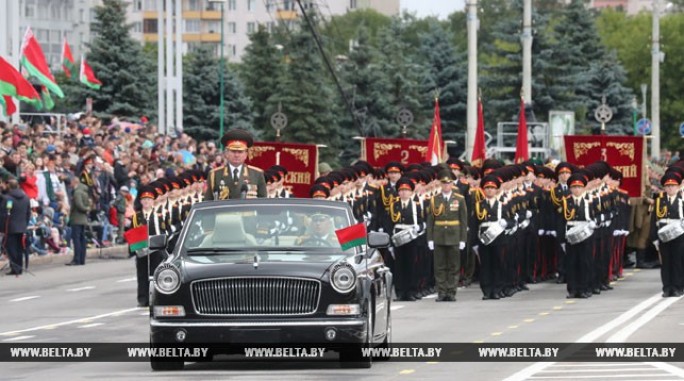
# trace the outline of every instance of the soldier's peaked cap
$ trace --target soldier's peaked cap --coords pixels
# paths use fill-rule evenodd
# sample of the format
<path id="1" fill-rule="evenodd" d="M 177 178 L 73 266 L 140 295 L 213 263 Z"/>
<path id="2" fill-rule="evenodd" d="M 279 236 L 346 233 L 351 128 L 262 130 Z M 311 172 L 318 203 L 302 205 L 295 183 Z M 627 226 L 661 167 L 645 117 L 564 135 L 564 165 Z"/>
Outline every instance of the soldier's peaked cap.
<path id="1" fill-rule="evenodd" d="M 245 130 L 239 129 L 234 129 L 225 133 L 221 140 L 222 145 L 228 150 L 243 151 L 253 146 L 253 138 L 251 133 Z"/>

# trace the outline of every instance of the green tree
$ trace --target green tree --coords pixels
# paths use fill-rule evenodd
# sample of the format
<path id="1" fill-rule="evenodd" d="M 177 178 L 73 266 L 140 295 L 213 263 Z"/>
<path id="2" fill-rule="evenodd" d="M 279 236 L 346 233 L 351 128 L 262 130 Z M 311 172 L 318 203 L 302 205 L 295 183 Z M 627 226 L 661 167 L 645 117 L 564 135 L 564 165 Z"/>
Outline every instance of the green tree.
<path id="1" fill-rule="evenodd" d="M 368 38 L 371 44 L 376 45 L 378 31 L 389 25 L 391 19 L 387 16 L 383 15 L 372 9 L 359 9 L 337 16 L 333 16 L 326 22 L 322 26 L 321 34 L 324 38 L 328 47 L 334 55 L 341 54 L 346 54 L 349 50 L 349 41 L 355 38 L 359 27 L 364 27 L 368 32 Z"/>
<path id="2" fill-rule="evenodd" d="M 270 114 L 266 113 L 268 99 L 275 89 L 279 73 L 282 69 L 283 56 L 282 49 L 277 49 L 283 46 L 276 44 L 270 34 L 263 25 L 260 25 L 257 31 L 249 36 L 250 42 L 245 51 L 239 73 L 241 78 L 245 85 L 245 94 L 250 97 L 253 103 L 254 119 L 254 126 L 256 130 L 262 131 L 271 129 L 270 122 Z"/>
<path id="3" fill-rule="evenodd" d="M 75 104 L 85 104 L 85 99 L 90 96 L 93 100 L 93 110 L 95 114 L 105 117 L 151 115 L 154 108 L 153 103 L 156 98 L 153 76 L 155 72 L 153 62 L 143 53 L 141 44 L 129 37 L 131 25 L 126 24 L 126 12 L 127 2 L 120 0 L 103 0 L 102 5 L 95 7 L 95 30 L 97 34 L 93 41 L 89 45 L 90 51 L 87 55 L 88 62 L 92 67 L 97 77 L 103 84 L 100 90 L 92 90 L 84 86 L 73 96 Z"/>
<path id="4" fill-rule="evenodd" d="M 607 105 L 613 110 L 613 116 L 610 122 L 606 126 L 607 133 L 618 134 L 624 134 L 631 135 L 633 132 L 633 123 L 632 104 L 633 93 L 631 89 L 625 86 L 626 82 L 626 74 L 624 68 L 620 65 L 614 52 L 609 52 L 601 59 L 592 63 L 587 74 L 588 79 L 587 90 L 588 98 L 587 102 L 588 110 L 593 113 L 596 108 L 600 105 L 603 97 L 605 96 Z M 595 119 L 591 118 L 592 123 L 590 125 L 594 126 L 594 130 L 599 126 Z"/>
<path id="5" fill-rule="evenodd" d="M 220 114 L 220 103 L 219 74 L 220 62 L 209 47 L 201 47 L 195 51 L 185 56 L 183 79 L 183 114 L 184 131 L 196 139 L 209 140 L 216 140 L 219 136 Z M 245 94 L 244 87 L 234 71 L 226 67 L 224 71 L 224 129 L 241 128 L 255 132 L 252 125 L 253 117 L 251 110 L 252 102 Z"/>
<path id="6" fill-rule="evenodd" d="M 388 88 L 386 95 L 392 114 L 396 115 L 401 109 L 408 109 L 414 116 L 413 125 L 408 128 L 409 134 L 415 137 L 419 136 L 417 126 L 424 126 L 426 122 L 426 116 L 421 113 L 422 105 L 419 99 L 419 87 L 420 75 L 423 71 L 423 66 L 416 62 L 416 56 L 410 53 L 411 48 L 404 37 L 406 33 L 407 23 L 399 17 L 394 17 L 390 25 L 379 32 L 379 61 L 380 71 L 387 76 Z M 383 132 L 385 137 L 398 137 L 401 129 L 394 116 Z"/>
<path id="7" fill-rule="evenodd" d="M 435 91 L 438 92 L 443 135 L 447 138 L 454 139 L 454 133 L 465 131 L 466 120 L 467 82 L 466 67 L 467 61 L 464 53 L 456 51 L 451 43 L 451 32 L 434 19 L 430 24 L 429 31 L 421 35 L 420 55 L 423 59 L 424 71 L 420 86 L 422 114 L 431 120 L 434 113 L 434 103 Z M 423 129 L 424 137 L 429 134 L 430 129 L 428 125 Z"/>
<path id="8" fill-rule="evenodd" d="M 338 162 L 337 156 L 341 143 L 338 128 L 336 97 L 331 82 L 329 73 L 325 69 L 322 59 L 309 28 L 302 20 L 296 29 L 292 31 L 286 47 L 288 54 L 286 66 L 280 73 L 275 91 L 269 99 L 267 111 L 269 115 L 277 111 L 279 103 L 288 119 L 288 127 L 282 132 L 284 141 L 304 143 L 316 143 L 325 144 L 329 147 L 320 151 L 321 160 L 332 164 Z M 272 130 L 264 132 L 264 139 L 273 139 L 276 133 Z"/>

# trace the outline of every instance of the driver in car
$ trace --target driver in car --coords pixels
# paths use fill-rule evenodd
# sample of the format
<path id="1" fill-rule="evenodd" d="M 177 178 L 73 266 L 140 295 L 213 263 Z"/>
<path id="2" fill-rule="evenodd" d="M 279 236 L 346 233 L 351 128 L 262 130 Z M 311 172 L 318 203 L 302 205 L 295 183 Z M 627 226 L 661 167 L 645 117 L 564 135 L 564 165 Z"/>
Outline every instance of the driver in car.
<path id="1" fill-rule="evenodd" d="M 328 215 L 318 213 L 311 216 L 311 223 L 308 230 L 308 234 L 298 237 L 295 243 L 299 246 L 330 247 L 339 247 L 339 242 L 333 228 L 332 218 Z"/>

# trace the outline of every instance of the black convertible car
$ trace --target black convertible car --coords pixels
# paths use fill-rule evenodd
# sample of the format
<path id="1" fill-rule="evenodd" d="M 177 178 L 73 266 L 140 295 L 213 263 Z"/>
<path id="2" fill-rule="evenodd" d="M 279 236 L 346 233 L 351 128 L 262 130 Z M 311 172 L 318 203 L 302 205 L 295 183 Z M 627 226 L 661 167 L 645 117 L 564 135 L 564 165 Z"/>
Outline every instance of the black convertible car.
<path id="1" fill-rule="evenodd" d="M 391 316 L 390 309 L 392 277 L 377 248 L 389 245 L 389 236 L 384 233 L 369 233 L 367 245 L 343 251 L 334 231 L 356 224 L 348 203 L 306 199 L 246 199 L 208 202 L 194 205 L 173 247 L 163 235 L 150 237 L 150 250 L 167 249 L 171 255 L 154 273 L 150 305 L 151 347 L 161 347 L 187 345 L 219 345 L 225 348 L 252 343 L 273 344 L 321 343 L 330 348 L 340 345 L 340 361 L 354 366 L 369 367 L 372 359 L 360 355 L 359 347 L 388 346 L 391 339 Z M 183 369 L 183 360 L 172 361 L 153 357 L 150 364 L 154 370 Z M 357 350 L 349 350 L 350 344 Z"/>

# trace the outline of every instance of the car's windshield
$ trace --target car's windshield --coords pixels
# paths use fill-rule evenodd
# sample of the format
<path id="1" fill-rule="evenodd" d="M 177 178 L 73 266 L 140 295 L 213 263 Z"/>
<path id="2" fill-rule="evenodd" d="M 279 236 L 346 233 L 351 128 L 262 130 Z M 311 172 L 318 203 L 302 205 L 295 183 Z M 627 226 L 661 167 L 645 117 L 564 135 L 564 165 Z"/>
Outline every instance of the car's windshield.
<path id="1" fill-rule="evenodd" d="M 338 253 L 342 252 L 335 230 L 347 227 L 352 223 L 345 208 L 333 206 L 277 204 L 271 204 L 226 206 L 196 210 L 187 222 L 188 226 L 181 249 L 185 253 L 192 255 L 209 255 L 238 253 L 248 251 L 288 251 L 294 254 L 301 251 L 314 252 L 319 251 L 323 254 Z M 354 252 L 349 249 L 349 255 Z"/>

